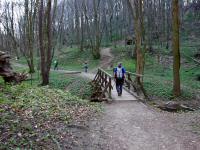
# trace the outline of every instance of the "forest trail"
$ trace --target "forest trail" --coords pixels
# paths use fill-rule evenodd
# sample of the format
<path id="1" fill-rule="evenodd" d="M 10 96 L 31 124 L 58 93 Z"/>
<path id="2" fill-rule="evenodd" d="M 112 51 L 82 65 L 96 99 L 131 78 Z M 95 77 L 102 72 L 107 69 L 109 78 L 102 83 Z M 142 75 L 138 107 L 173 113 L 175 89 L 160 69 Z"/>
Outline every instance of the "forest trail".
<path id="1" fill-rule="evenodd" d="M 110 69 L 110 68 L 112 64 L 112 62 L 114 58 L 112 54 L 111 53 L 111 49 L 109 48 L 104 48 L 100 50 L 102 51 L 100 53 L 101 57 L 100 62 L 99 68 L 100 67 L 104 69 Z M 97 71 L 97 68 L 96 68 L 92 70 L 87 73 L 83 72 L 81 74 L 82 77 L 87 78 L 91 80 L 93 80 Z"/>
<path id="2" fill-rule="evenodd" d="M 196 150 L 200 149 L 200 137 L 193 133 L 189 130 L 192 130 L 189 124 L 194 117 L 189 116 L 192 114 L 178 114 L 162 112 L 153 109 L 137 100 L 134 96 L 130 95 L 128 92 L 124 91 L 122 97 L 118 97 L 114 86 L 112 93 L 113 102 L 109 104 L 108 103 L 104 104 L 104 112 L 101 117 L 96 120 L 91 121 L 88 126 L 89 128 L 87 135 L 88 136 L 84 142 L 84 149 L 93 150 L 93 149 L 100 150 L 98 149 L 107 150 L 173 150 Z M 102 55 L 100 65 L 102 68 L 107 69 L 111 66 L 114 58 L 111 53 L 110 48 L 102 49 L 101 54 Z M 82 73 L 82 76 L 91 79 L 95 78 L 93 73 Z M 83 148 L 83 145 L 80 145 L 80 148 Z M 136 100 L 134 101 L 127 101 L 129 100 Z"/>
<path id="3" fill-rule="evenodd" d="M 99 149 L 106 150 L 200 150 L 200 137 L 198 134 L 192 133 L 192 127 L 189 125 L 195 117 L 194 118 L 194 114 L 185 113 L 181 114 L 177 114 L 165 112 L 160 112 L 149 107 L 139 101 L 135 101 L 129 102 L 105 104 L 105 111 L 99 119 L 91 121 L 89 125 L 88 139 L 90 139 L 86 148 L 92 150 L 92 149 L 101 150 Z"/>
<path id="4" fill-rule="evenodd" d="M 100 67 L 104 69 L 112 69 L 112 64 L 114 57 L 111 52 L 111 48 L 103 48 L 100 53 L 101 54 Z"/>
<path id="5" fill-rule="evenodd" d="M 101 48 L 101 52 L 100 55 L 101 53 L 100 67 L 104 69 L 112 69 L 112 65 L 114 57 L 111 52 L 111 49 L 109 48 L 103 48 L 102 50 Z M 117 93 L 117 90 L 116 89 L 114 80 L 112 80 L 112 83 L 113 87 L 111 95 L 112 99 L 112 100 L 119 101 L 124 101 L 137 100 L 136 97 L 131 94 L 125 90 L 123 90 L 123 92 L 122 96 L 119 97 Z M 82 77 L 87 78 L 91 80 L 93 80 L 95 76 L 96 71 L 97 70 L 87 73 L 82 72 L 81 75 Z M 93 73 L 94 71 L 95 73 Z"/>

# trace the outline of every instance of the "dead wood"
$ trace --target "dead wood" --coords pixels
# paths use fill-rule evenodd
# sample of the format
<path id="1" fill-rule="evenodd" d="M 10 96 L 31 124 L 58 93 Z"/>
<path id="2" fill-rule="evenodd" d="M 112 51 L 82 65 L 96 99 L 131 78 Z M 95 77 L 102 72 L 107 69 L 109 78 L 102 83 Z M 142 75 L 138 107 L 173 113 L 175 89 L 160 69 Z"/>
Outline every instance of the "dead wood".
<path id="1" fill-rule="evenodd" d="M 181 104 L 177 102 L 171 101 L 168 102 L 164 104 L 159 105 L 158 108 L 159 108 L 166 111 L 175 112 L 183 110 L 184 111 L 194 111 L 194 109 L 185 105 Z"/>
<path id="2" fill-rule="evenodd" d="M 24 73 L 18 73 L 14 72 L 11 66 L 10 61 L 10 56 L 5 53 L 0 51 L 0 76 L 2 76 L 5 82 L 9 83 L 13 82 L 15 83 L 19 83 L 27 79 L 28 77 L 28 73 L 22 72 Z"/>

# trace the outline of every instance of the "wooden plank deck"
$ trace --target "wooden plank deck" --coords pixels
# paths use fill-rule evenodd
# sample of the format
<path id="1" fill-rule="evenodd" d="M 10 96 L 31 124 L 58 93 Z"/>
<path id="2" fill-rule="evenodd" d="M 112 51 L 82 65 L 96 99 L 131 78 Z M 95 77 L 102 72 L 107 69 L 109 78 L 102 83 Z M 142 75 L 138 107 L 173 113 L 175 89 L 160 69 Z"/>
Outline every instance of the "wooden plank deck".
<path id="1" fill-rule="evenodd" d="M 126 100 L 130 101 L 131 100 L 136 101 L 137 99 L 137 98 L 128 92 L 124 89 L 123 90 L 122 94 L 123 95 L 119 96 L 118 95 L 114 81 L 112 81 L 112 85 L 115 85 L 113 87 L 112 94 L 111 95 L 113 100 L 118 101 L 128 101 Z"/>

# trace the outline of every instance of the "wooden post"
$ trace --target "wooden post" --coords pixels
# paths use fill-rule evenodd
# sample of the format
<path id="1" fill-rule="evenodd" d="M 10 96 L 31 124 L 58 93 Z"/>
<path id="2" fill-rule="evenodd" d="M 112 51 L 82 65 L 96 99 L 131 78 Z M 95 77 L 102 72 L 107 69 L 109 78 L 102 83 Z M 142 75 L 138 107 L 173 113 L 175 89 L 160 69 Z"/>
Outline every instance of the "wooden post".
<path id="1" fill-rule="evenodd" d="M 103 86 L 105 87 L 106 86 L 105 81 L 105 73 L 103 73 Z"/>
<path id="2" fill-rule="evenodd" d="M 101 86 L 102 78 L 102 72 L 100 70 L 100 83 L 99 83 Z"/>
<path id="3" fill-rule="evenodd" d="M 101 72 L 101 81 L 100 86 L 103 87 L 104 87 L 104 74 L 105 73 Z"/>
<path id="4" fill-rule="evenodd" d="M 129 72 L 128 75 L 128 80 L 131 81 L 130 78 L 131 80 L 130 74 Z M 130 91 L 130 83 L 128 83 L 128 88 Z"/>
<path id="5" fill-rule="evenodd" d="M 108 95 L 109 93 L 109 98 L 113 98 L 111 96 L 112 85 L 112 81 L 110 76 L 109 78 L 109 88 Z"/>
<path id="6" fill-rule="evenodd" d="M 105 74 L 105 86 L 106 86 L 108 82 L 107 79 L 107 74 Z"/>
<path id="7" fill-rule="evenodd" d="M 96 73 L 94 80 L 93 78 L 94 83 L 98 78 L 99 74 L 99 70 L 98 68 L 97 75 Z"/>

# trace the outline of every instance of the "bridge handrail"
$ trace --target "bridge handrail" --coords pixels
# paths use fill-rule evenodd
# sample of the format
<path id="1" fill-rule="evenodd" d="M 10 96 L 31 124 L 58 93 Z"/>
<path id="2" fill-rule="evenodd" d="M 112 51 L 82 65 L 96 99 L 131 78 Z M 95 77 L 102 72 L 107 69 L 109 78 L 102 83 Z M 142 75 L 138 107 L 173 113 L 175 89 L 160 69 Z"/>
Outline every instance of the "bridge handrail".
<path id="1" fill-rule="evenodd" d="M 128 71 L 126 71 L 126 74 L 129 74 L 134 76 L 143 77 L 147 75 L 145 75 L 139 74 Z M 99 69 L 111 77 L 114 77 L 111 75 L 101 68 L 99 68 Z M 113 69 L 108 69 L 111 71 L 113 71 Z"/>
<path id="2" fill-rule="evenodd" d="M 140 77 L 144 77 L 144 75 L 131 72 L 127 71 L 126 72 L 126 73 L 134 76 Z"/>
<path id="3" fill-rule="evenodd" d="M 140 77 L 145 78 L 153 78 L 154 76 L 155 75 L 143 74 L 138 74 L 133 72 L 127 71 L 126 72 L 127 76 L 128 74 L 132 76 Z M 113 71 L 113 69 L 108 69 L 109 71 Z M 107 73 L 107 72 L 106 71 L 106 73 Z M 108 72 L 108 74 L 109 74 L 109 73 Z M 110 76 L 111 76 L 111 75 L 110 74 Z M 113 77 L 113 76 L 112 75 L 112 77 Z"/>
<path id="4" fill-rule="evenodd" d="M 98 68 L 100 71 L 104 73 L 109 77 L 113 78 L 113 76 L 101 68 Z"/>
<path id="5" fill-rule="evenodd" d="M 105 93 L 108 93 L 109 98 L 111 98 L 111 90 L 113 89 L 112 82 L 113 76 L 101 68 L 98 68 L 97 74 L 96 75 L 93 81 L 93 83 L 97 84 L 99 87 L 99 89 L 102 89 L 102 93 L 100 97 L 101 100 L 103 96 Z"/>

